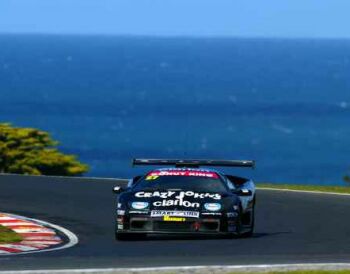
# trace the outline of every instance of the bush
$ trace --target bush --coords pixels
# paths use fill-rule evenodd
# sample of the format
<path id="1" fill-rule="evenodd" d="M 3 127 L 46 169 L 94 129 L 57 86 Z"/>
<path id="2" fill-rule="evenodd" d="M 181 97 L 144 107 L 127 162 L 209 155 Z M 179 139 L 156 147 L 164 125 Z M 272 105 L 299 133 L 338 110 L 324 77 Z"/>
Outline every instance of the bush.
<path id="1" fill-rule="evenodd" d="M 58 142 L 51 139 L 50 135 L 47 132 L 32 128 L 22 128 L 12 127 L 11 124 L 5 123 L 0 123 L 0 173 L 13 173 L 20 174 L 43 175 L 77 176 L 88 171 L 88 166 L 79 162 L 74 155 L 67 155 L 59 152 L 57 148 Z"/>

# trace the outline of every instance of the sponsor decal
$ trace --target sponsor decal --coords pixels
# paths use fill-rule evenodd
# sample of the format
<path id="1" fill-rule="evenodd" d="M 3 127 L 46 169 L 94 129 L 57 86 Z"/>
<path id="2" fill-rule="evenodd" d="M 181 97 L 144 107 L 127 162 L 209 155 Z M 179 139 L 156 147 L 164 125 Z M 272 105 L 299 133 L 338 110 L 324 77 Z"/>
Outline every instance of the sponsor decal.
<path id="1" fill-rule="evenodd" d="M 220 216 L 223 214 L 219 212 L 205 212 L 200 214 L 202 214 L 203 215 L 216 216 Z"/>
<path id="2" fill-rule="evenodd" d="M 118 224 L 117 228 L 118 226 L 118 229 L 123 230 L 124 228 L 125 227 L 121 224 Z"/>
<path id="3" fill-rule="evenodd" d="M 180 222 L 185 222 L 186 220 L 186 218 L 179 217 L 175 217 L 167 216 L 167 215 L 163 217 L 163 221 L 167 221 Z"/>
<path id="4" fill-rule="evenodd" d="M 141 209 L 146 209 L 149 205 L 149 203 L 147 202 L 132 202 L 131 206 L 132 208 L 140 210 Z"/>
<path id="5" fill-rule="evenodd" d="M 201 199 L 210 198 L 216 200 L 221 200 L 221 195 L 217 193 L 199 193 L 191 191 L 182 191 L 178 192 L 172 191 L 161 191 L 147 192 L 142 191 L 135 193 L 135 197 L 140 198 L 145 198 L 158 197 L 165 200 L 157 201 L 153 202 L 153 206 L 158 207 L 163 206 L 161 207 L 178 206 L 198 208 L 200 207 L 200 203 L 196 202 L 190 202 L 185 200 L 185 198 L 190 197 L 196 199 Z M 136 209 L 140 209 L 142 208 L 137 208 L 133 207 Z"/>
<path id="6" fill-rule="evenodd" d="M 122 206 L 121 202 L 120 204 L 119 202 L 117 205 L 117 208 L 121 208 Z"/>
<path id="7" fill-rule="evenodd" d="M 139 211 L 133 210 L 134 211 L 129 211 L 130 214 L 145 214 L 148 212 L 143 211 Z"/>
<path id="8" fill-rule="evenodd" d="M 228 212 L 227 215 L 228 219 L 229 218 L 237 217 L 238 215 L 238 213 L 236 212 Z"/>
<path id="9" fill-rule="evenodd" d="M 156 180 L 156 179 L 160 177 L 158 176 L 154 176 L 148 175 L 146 178 L 146 180 L 149 180 L 147 181 L 152 180 Z"/>
<path id="10" fill-rule="evenodd" d="M 155 217 L 170 216 L 177 217 L 198 218 L 199 216 L 199 212 L 193 211 L 174 211 L 158 210 L 155 210 L 151 211 L 151 217 Z"/>
<path id="11" fill-rule="evenodd" d="M 118 210 L 117 213 L 119 215 L 125 215 L 125 210 Z"/>
<path id="12" fill-rule="evenodd" d="M 192 207 L 199 208 L 200 206 L 200 204 L 196 202 L 192 203 L 188 201 L 183 201 L 182 199 L 180 200 L 165 200 L 153 202 L 153 206 L 159 207 L 160 206 L 164 207 L 175 206 Z"/>
<path id="13" fill-rule="evenodd" d="M 209 211 L 219 211 L 221 208 L 221 204 L 217 203 L 205 203 L 204 206 L 205 209 Z"/>
<path id="14" fill-rule="evenodd" d="M 172 198 L 179 199 L 183 199 L 187 197 L 192 197 L 196 199 L 200 199 L 209 198 L 216 200 L 220 200 L 221 199 L 221 195 L 217 193 L 199 193 L 191 191 L 182 191 L 177 193 L 174 191 L 164 191 L 144 192 L 143 191 L 135 193 L 135 197 L 141 198 L 145 198 L 158 197 L 163 199 Z"/>
<path id="15" fill-rule="evenodd" d="M 198 177 L 215 178 L 215 179 L 219 178 L 218 174 L 216 172 L 204 171 L 184 170 L 162 170 L 160 171 L 154 171 L 147 174 L 146 179 L 147 181 L 147 178 L 151 178 L 148 180 L 156 179 L 160 176 L 189 176 Z"/>
<path id="16" fill-rule="evenodd" d="M 124 220 L 123 217 L 119 217 L 121 218 L 117 218 L 117 223 L 119 224 L 123 224 Z"/>

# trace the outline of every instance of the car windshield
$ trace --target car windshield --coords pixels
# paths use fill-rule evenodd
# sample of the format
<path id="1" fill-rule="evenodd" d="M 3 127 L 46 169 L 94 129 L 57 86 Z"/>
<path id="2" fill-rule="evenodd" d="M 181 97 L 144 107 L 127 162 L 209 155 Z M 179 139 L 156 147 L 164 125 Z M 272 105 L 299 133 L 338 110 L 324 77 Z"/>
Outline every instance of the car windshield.
<path id="1" fill-rule="evenodd" d="M 224 183 L 219 176 L 215 172 L 215 177 L 197 176 L 166 176 L 152 175 L 152 173 L 149 173 L 136 184 L 132 189 L 136 191 L 143 190 L 147 189 L 148 191 L 161 190 L 173 189 L 186 191 L 205 192 L 216 192 L 218 193 L 227 192 L 227 188 Z"/>

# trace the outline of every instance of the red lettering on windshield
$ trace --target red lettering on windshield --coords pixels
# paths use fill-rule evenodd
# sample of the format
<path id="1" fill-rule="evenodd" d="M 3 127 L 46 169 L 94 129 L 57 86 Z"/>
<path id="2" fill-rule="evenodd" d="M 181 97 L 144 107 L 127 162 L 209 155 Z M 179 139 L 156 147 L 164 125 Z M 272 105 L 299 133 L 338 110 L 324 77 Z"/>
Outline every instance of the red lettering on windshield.
<path id="1" fill-rule="evenodd" d="M 199 177 L 216 178 L 214 179 L 219 178 L 218 174 L 214 172 L 198 171 L 168 171 L 164 170 L 166 171 L 153 171 L 146 175 L 149 176 L 188 176 Z"/>

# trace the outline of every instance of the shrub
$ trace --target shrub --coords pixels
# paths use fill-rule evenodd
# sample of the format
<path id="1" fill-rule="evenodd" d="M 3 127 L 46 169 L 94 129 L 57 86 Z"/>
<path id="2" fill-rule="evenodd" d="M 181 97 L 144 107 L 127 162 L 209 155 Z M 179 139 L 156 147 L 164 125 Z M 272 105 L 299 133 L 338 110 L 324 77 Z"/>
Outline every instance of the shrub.
<path id="1" fill-rule="evenodd" d="M 79 162 L 74 155 L 68 155 L 64 154 L 57 149 L 58 142 L 53 140 L 47 132 L 32 128 L 22 128 L 14 127 L 7 123 L 0 123 L 0 173 L 13 173 L 20 174 L 43 175 L 79 176 L 88 171 L 88 166 Z"/>

